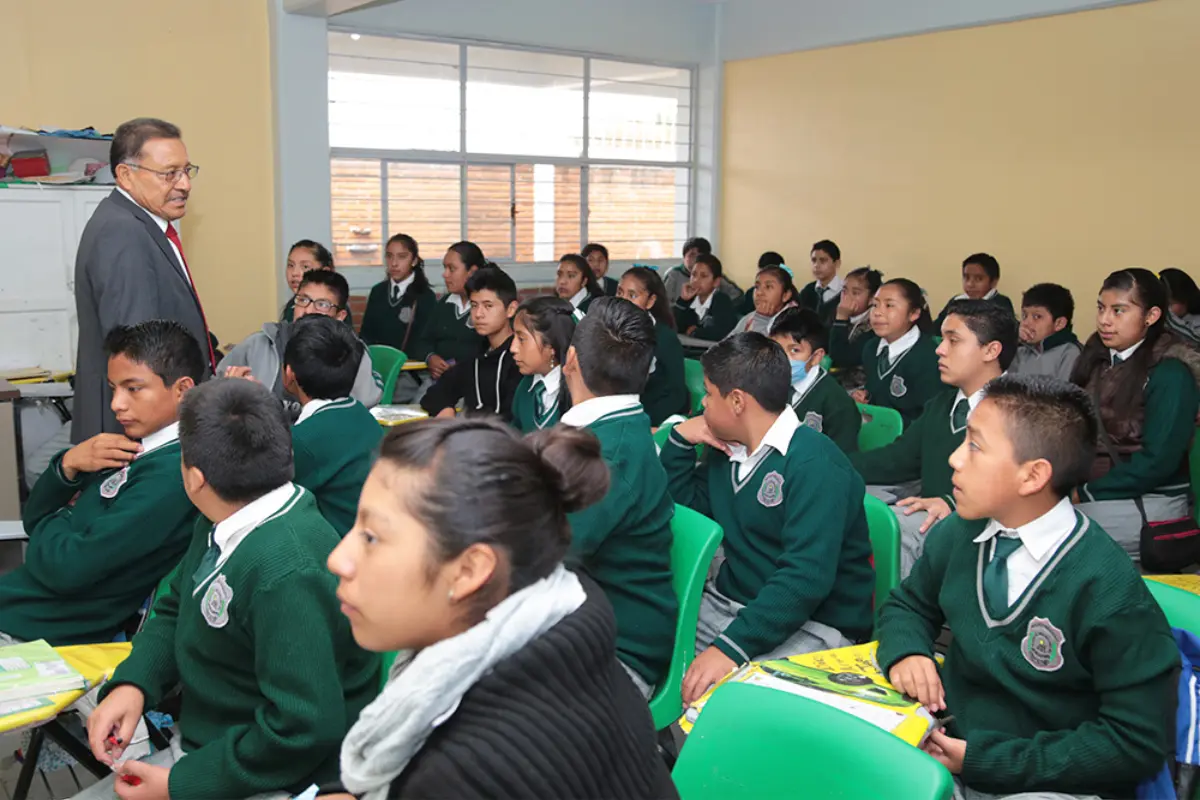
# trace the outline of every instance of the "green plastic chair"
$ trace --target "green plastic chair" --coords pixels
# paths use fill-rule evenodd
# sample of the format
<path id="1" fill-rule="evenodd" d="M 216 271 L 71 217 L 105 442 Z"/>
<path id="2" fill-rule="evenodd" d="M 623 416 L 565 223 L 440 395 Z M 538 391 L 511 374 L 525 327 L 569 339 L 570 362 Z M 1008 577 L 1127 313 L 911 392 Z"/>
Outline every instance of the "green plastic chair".
<path id="1" fill-rule="evenodd" d="M 877 624 L 882 605 L 895 587 L 901 583 L 900 568 L 901 532 L 898 520 L 890 507 L 881 500 L 871 495 L 865 495 L 864 506 L 867 518 L 876 578 L 874 604 L 875 616 Z"/>
<path id="2" fill-rule="evenodd" d="M 930 756 L 897 737 L 850 714 L 811 699 L 773 689 L 746 684 L 724 684 L 711 696 L 683 747 L 672 775 L 681 800 L 725 800 L 804 797 L 810 800 L 870 798 L 874 800 L 947 800 L 953 796 L 953 781 L 948 771 Z"/>
<path id="3" fill-rule="evenodd" d="M 671 526 L 673 540 L 670 555 L 673 587 L 678 599 L 678 613 L 673 652 L 667 675 L 659 684 L 649 702 L 649 707 L 656 729 L 663 730 L 680 718 L 683 711 L 682 692 L 682 680 L 695 655 L 695 643 L 701 599 L 709 567 L 723 538 L 723 531 L 717 523 L 689 508 L 677 504 Z"/>
<path id="4" fill-rule="evenodd" d="M 393 402 L 395 386 L 402 369 L 407 360 L 407 355 L 402 351 L 386 345 L 370 345 L 369 350 L 372 362 L 372 368 L 379 373 L 383 381 L 383 393 L 379 404 L 385 405 Z"/>
<path id="5" fill-rule="evenodd" d="M 832 359 L 829 355 L 825 355 L 822 360 L 820 366 L 825 372 L 829 372 L 833 368 L 833 363 Z"/>
<path id="6" fill-rule="evenodd" d="M 704 386 L 704 376 L 701 362 L 695 359 L 685 359 L 685 382 L 691 397 L 692 403 L 691 412 L 693 416 L 699 414 L 703 409 L 702 402 L 706 392 Z"/>
<path id="7" fill-rule="evenodd" d="M 1146 578 L 1145 583 L 1165 614 L 1170 625 L 1200 635 L 1200 596 L 1174 586 Z"/>
<path id="8" fill-rule="evenodd" d="M 903 431 L 903 418 L 895 409 L 858 403 L 858 407 L 864 418 L 858 437 L 858 447 L 861 452 L 880 448 L 890 444 L 898 438 Z"/>
<path id="9" fill-rule="evenodd" d="M 397 656 L 397 652 L 385 652 L 381 654 L 381 664 L 380 691 L 382 692 L 387 683 L 390 670 Z"/>

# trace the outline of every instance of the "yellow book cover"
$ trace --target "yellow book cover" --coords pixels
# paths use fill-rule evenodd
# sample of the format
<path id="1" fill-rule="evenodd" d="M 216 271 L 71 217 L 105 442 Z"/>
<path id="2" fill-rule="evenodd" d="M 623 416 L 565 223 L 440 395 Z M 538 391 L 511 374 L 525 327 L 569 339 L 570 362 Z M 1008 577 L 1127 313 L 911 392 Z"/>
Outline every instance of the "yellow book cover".
<path id="1" fill-rule="evenodd" d="M 712 693 L 726 682 L 747 683 L 776 689 L 805 697 L 842 710 L 885 730 L 918 747 L 923 742 L 934 723 L 933 716 L 921 705 L 907 698 L 891 686 L 875 664 L 876 642 L 861 645 L 794 656 L 785 659 L 748 663 L 717 684 L 688 708 L 680 723 L 683 732 L 688 734 Z"/>
<path id="2" fill-rule="evenodd" d="M 1147 580 L 1152 580 L 1179 588 L 1194 594 L 1200 595 L 1200 575 L 1186 574 L 1170 574 L 1166 575 L 1149 575 L 1145 576 Z"/>

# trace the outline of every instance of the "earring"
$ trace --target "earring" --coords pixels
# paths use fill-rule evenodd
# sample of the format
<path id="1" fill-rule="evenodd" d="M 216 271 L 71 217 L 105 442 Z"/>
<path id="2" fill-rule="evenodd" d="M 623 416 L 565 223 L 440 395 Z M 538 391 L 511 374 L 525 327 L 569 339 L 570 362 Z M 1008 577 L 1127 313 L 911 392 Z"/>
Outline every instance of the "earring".
<path id="1" fill-rule="evenodd" d="M 454 602 L 455 598 L 455 593 L 452 587 L 448 592 L 447 598 L 450 602 Z"/>

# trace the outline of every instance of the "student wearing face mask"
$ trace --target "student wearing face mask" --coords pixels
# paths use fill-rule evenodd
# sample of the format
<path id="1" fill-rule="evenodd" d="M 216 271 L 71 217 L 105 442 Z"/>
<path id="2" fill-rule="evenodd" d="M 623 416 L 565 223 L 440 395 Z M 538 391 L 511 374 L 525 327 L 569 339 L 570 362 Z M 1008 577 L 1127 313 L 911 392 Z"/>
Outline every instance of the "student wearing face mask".
<path id="1" fill-rule="evenodd" d="M 855 403 L 836 381 L 821 366 L 827 347 L 827 333 L 816 312 L 809 309 L 790 309 L 781 314 L 771 328 L 770 337 L 783 349 L 789 360 L 792 390 L 789 402 L 801 423 L 831 438 L 844 453 L 857 452 L 857 439 L 863 418 Z"/>

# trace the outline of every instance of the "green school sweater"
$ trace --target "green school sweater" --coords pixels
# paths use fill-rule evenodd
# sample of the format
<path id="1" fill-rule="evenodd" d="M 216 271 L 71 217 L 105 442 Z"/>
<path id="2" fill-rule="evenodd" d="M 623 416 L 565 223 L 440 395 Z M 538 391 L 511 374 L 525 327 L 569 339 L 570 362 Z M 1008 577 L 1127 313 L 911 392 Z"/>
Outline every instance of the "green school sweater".
<path id="1" fill-rule="evenodd" d="M 673 311 L 678 330 L 686 332 L 695 325 L 695 330 L 688 334 L 694 338 L 710 341 L 719 341 L 727 336 L 740 319 L 733 300 L 718 290 L 714 290 L 709 308 L 703 319 L 699 319 L 697 312 L 691 308 L 691 301 L 676 300 Z"/>
<path id="2" fill-rule="evenodd" d="M 734 465 L 723 452 L 710 451 L 707 460 L 697 468 L 694 447 L 672 429 L 660 457 L 669 477 L 672 496 L 680 503 L 714 519 L 723 527 L 725 560 L 716 578 L 717 591 L 746 606 L 713 644 L 739 664 L 775 649 L 810 620 L 831 626 L 853 640 L 863 640 L 872 628 L 872 596 L 875 580 L 865 511 L 863 482 L 831 440 L 802 425 L 794 433 L 785 456 L 772 449 L 748 477 L 737 481 Z"/>
<path id="3" fill-rule="evenodd" d="M 247 534 L 225 561 L 209 574 L 199 571 L 215 526 L 203 518 L 197 521 L 191 544 L 155 614 L 135 638 L 129 658 L 119 666 L 104 693 L 121 684 L 136 685 L 145 695 L 147 708 L 153 708 L 176 683 L 182 686 L 181 728 L 186 756 L 170 770 L 169 789 L 171 799 L 246 797 L 266 791 L 296 791 L 337 778 L 340 744 L 349 728 L 378 691 L 380 658 L 357 647 L 335 595 L 337 580 L 324 565 L 340 538 L 320 513 L 312 494 L 298 486 L 284 508 Z"/>
<path id="4" fill-rule="evenodd" d="M 359 498 L 383 434 L 383 429 L 364 406 L 352 398 L 342 398 L 322 407 L 309 417 L 295 425 L 292 431 L 295 471 L 294 482 L 312 492 L 321 512 L 341 537 L 354 526 Z"/>
<path id="5" fill-rule="evenodd" d="M 1195 430 L 1197 409 L 1200 404 L 1200 393 L 1192 373 L 1184 363 L 1174 358 L 1166 358 L 1151 369 L 1144 391 L 1144 413 L 1142 447 L 1097 480 L 1087 482 L 1079 488 L 1080 499 L 1086 502 L 1107 500 L 1130 499 L 1152 493 L 1177 496 L 1190 492 L 1188 453 Z"/>
<path id="6" fill-rule="evenodd" d="M 418 341 L 410 343 L 410 350 L 406 352 L 411 360 L 427 360 L 429 356 L 435 354 L 446 360 L 455 362 L 472 360 L 479 351 L 481 338 L 475 331 L 471 320 L 469 303 L 459 315 L 458 308 L 449 300 L 453 295 L 447 294 L 434 307 L 432 318 L 428 326 L 422 331 L 422 335 Z"/>
<path id="7" fill-rule="evenodd" d="M 952 477 L 953 472 L 948 463 L 949 457 L 961 444 L 965 437 L 965 428 L 956 432 L 952 426 L 951 415 L 959 390 L 945 387 L 926 407 L 925 412 L 906 428 L 898 439 L 887 446 L 873 450 L 850 453 L 850 462 L 869 485 L 895 485 L 921 479 L 921 497 L 941 497 L 954 509 Z"/>
<path id="8" fill-rule="evenodd" d="M 163 576 L 173 568 L 186 550 L 197 513 L 184 491 L 180 468 L 180 448 L 177 440 L 136 458 L 126 469 L 78 474 L 76 481 L 67 481 L 60 470 L 63 453 L 58 454 L 32 489 L 24 507 L 23 524 L 29 538 L 23 565 L 0 577 L 0 631 L 22 640 L 45 639 L 54 646 L 110 642 L 124 622 L 136 614 Z"/>
<path id="9" fill-rule="evenodd" d="M 877 660 L 885 675 L 897 661 L 914 653 L 932 658 L 935 639 L 946 622 L 955 635 L 941 671 L 949 713 L 956 717 L 949 734 L 967 740 L 962 779 L 973 790 L 1004 795 L 1020 792 L 1045 791 L 1133 798 L 1137 783 L 1157 772 L 1174 748 L 1176 679 L 1180 657 L 1164 616 L 1124 551 L 1098 526 L 1076 510 L 1075 529 L 1003 619 L 992 619 L 983 605 L 982 577 L 992 544 L 973 542 L 988 520 L 966 521 L 954 514 L 929 532 L 923 554 L 908 577 L 890 596 L 881 611 Z"/>
<path id="10" fill-rule="evenodd" d="M 565 381 L 560 385 L 559 394 L 551 408 L 543 410 L 542 414 L 538 413 L 536 398 L 533 389 L 533 376 L 526 375 L 521 378 L 513 397 L 511 426 L 526 434 L 554 426 L 560 419 L 562 407 L 561 402 L 566 391 Z"/>
<path id="11" fill-rule="evenodd" d="M 1006 311 L 1011 315 L 1016 316 L 1013 303 L 1009 298 L 1002 294 L 998 293 L 986 301 L 990 302 Z M 947 303 L 938 316 L 935 323 L 937 330 L 940 332 L 942 325 L 945 320 L 950 303 L 954 302 L 954 298 Z"/>
<path id="12" fill-rule="evenodd" d="M 369 294 L 360 332 L 360 336 L 367 345 L 382 344 L 407 352 L 406 347 L 417 347 L 423 338 L 427 336 L 426 330 L 432 323 L 438 301 L 434 292 L 428 288 L 414 297 L 402 295 L 397 305 L 393 306 L 389 297 L 390 281 L 384 280 L 373 287 Z"/>
<path id="13" fill-rule="evenodd" d="M 664 420 L 673 414 L 686 413 L 690 410 L 690 396 L 686 384 L 683 349 L 676 331 L 661 323 L 655 323 L 656 344 L 652 369 L 640 399 L 653 428 L 661 425 Z"/>
<path id="14" fill-rule="evenodd" d="M 930 336 L 922 335 L 913 346 L 885 368 L 881 367 L 878 349 L 880 338 L 873 333 L 864 337 L 858 346 L 865 375 L 865 384 L 870 404 L 893 408 L 900 413 L 907 427 L 922 413 L 926 403 L 943 388 L 938 369 L 936 346 Z M 846 366 L 858 366 L 845 360 L 847 326 L 834 326 L 831 347 L 833 361 Z"/>
<path id="15" fill-rule="evenodd" d="M 834 320 L 841 297 L 840 292 L 831 299 L 827 301 L 823 299 L 823 293 L 818 290 L 816 281 L 814 280 L 802 288 L 798 296 L 798 307 L 809 309 L 817 313 L 824 325 L 830 326 Z"/>
<path id="16" fill-rule="evenodd" d="M 822 369 L 817 367 L 818 378 L 800 394 L 793 388 L 790 402 L 801 423 L 828 437 L 845 453 L 857 452 L 857 440 L 862 421 L 862 416 L 856 404 L 838 382 Z"/>
<path id="17" fill-rule="evenodd" d="M 657 459 L 648 417 L 640 406 L 603 416 L 586 427 L 600 440 L 603 457 L 610 470 L 610 489 L 601 502 L 569 516 L 572 532 L 570 560 L 578 564 L 601 586 L 613 608 L 617 623 L 617 652 L 620 659 L 653 686 L 663 678 L 669 665 L 673 647 L 678 603 L 672 584 L 670 553 L 673 537 L 670 525 L 675 508 L 667 487 L 667 477 Z"/>

